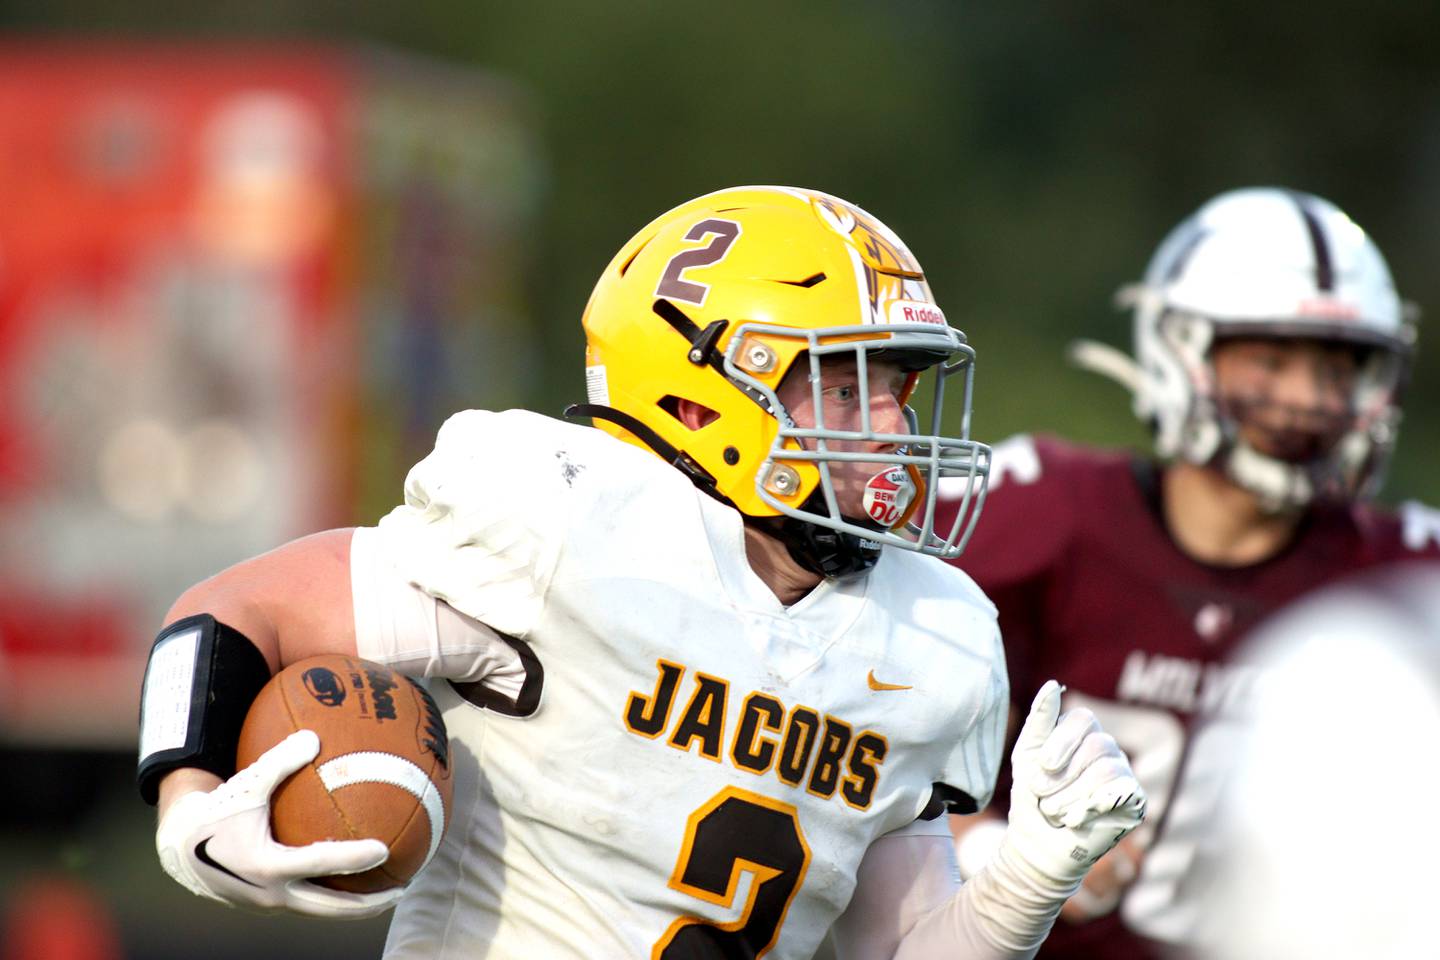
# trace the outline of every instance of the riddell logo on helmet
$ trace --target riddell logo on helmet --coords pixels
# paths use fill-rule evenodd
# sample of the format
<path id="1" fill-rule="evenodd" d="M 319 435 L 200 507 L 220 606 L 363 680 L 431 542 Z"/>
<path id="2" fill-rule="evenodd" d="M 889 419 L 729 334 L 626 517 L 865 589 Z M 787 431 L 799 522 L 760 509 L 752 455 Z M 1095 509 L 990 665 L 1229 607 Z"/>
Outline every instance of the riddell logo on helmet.
<path id="1" fill-rule="evenodd" d="M 892 302 L 888 307 L 888 322 L 893 323 L 923 323 L 939 325 L 946 325 L 947 321 L 942 311 L 935 305 L 921 302 L 903 300 Z"/>
<path id="2" fill-rule="evenodd" d="M 1330 298 L 1315 298 L 1300 301 L 1297 312 L 1300 317 L 1318 317 L 1349 320 L 1356 320 L 1360 318 L 1360 310 L 1352 304 Z"/>

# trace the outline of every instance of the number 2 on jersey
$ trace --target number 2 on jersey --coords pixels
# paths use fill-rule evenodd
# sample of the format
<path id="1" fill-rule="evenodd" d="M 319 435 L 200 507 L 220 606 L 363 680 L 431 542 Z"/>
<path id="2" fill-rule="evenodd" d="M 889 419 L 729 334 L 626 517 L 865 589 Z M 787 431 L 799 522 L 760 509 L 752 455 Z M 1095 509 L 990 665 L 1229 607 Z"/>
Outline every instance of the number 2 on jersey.
<path id="1" fill-rule="evenodd" d="M 726 787 L 690 815 L 684 840 L 670 884 L 673 889 L 732 910 L 743 875 L 749 872 L 751 879 L 739 919 L 719 925 L 690 915 L 676 920 L 652 950 L 652 960 L 724 960 L 761 957 L 774 945 L 789 906 L 809 867 L 810 855 L 794 806 L 735 787 Z"/>

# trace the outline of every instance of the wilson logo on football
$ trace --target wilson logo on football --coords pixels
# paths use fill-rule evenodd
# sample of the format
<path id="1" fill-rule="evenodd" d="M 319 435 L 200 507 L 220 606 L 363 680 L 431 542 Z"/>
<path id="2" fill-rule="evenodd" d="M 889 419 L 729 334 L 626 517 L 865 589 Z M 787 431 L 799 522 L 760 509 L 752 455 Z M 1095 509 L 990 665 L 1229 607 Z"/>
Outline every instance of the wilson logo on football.
<path id="1" fill-rule="evenodd" d="M 923 323 L 937 325 L 946 325 L 947 321 L 942 310 L 933 304 L 918 301 L 896 300 L 889 305 L 887 318 L 889 323 Z"/>
<path id="2" fill-rule="evenodd" d="M 329 707 L 339 706 L 346 699 L 346 690 L 343 683 L 338 676 L 328 669 L 317 667 L 306 671 L 303 675 L 303 680 L 306 690 L 320 703 Z"/>

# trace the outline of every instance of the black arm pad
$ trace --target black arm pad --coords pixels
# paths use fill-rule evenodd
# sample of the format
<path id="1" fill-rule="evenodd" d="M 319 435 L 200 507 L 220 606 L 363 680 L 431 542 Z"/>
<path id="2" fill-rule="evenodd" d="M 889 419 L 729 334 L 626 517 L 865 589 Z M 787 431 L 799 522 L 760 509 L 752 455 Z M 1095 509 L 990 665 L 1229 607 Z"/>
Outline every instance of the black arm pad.
<path id="1" fill-rule="evenodd" d="M 249 708 L 272 674 L 263 655 L 245 635 L 205 613 L 171 623 L 160 633 L 152 647 L 141 696 L 139 760 L 136 779 L 142 798 L 153 806 L 158 800 L 159 782 L 171 769 L 200 767 L 226 780 L 235 773 L 235 759 L 241 729 Z"/>

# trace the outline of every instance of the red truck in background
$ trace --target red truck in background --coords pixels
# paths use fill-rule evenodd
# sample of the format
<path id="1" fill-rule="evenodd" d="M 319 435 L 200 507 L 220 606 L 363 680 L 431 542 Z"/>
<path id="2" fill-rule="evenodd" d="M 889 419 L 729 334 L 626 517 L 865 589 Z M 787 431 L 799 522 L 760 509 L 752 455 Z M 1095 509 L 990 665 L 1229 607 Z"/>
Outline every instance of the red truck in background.
<path id="1" fill-rule="evenodd" d="M 315 529 L 375 520 L 447 412 L 462 406 L 507 406 L 528 400 L 538 344 L 528 339 L 522 285 L 540 190 L 538 152 L 524 92 L 483 73 L 370 51 L 289 45 L 10 41 L 0 44 L 0 677 L 0 747 L 128 749 L 133 745 L 140 678 L 150 641 L 168 605 L 187 586 L 235 561 Z"/>

